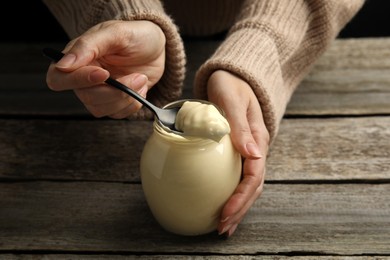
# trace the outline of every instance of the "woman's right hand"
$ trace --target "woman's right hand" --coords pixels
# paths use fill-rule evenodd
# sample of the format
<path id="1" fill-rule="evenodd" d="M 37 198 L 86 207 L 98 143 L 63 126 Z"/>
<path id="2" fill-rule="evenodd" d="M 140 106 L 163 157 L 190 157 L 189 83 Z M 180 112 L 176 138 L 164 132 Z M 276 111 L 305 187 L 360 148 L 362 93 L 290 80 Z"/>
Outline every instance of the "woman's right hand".
<path id="1" fill-rule="evenodd" d="M 99 117 L 106 116 L 119 119 L 127 117 L 140 109 L 142 105 L 131 97 L 121 91 L 107 85 L 103 82 L 109 77 L 115 78 L 123 84 L 136 91 L 145 97 L 148 90 L 159 81 L 163 74 L 165 62 L 165 36 L 160 27 L 149 21 L 107 21 L 94 26 L 77 38 L 68 43 L 63 51 L 64 57 L 56 63 L 51 64 L 48 70 L 46 79 L 48 87 L 54 91 L 73 90 L 78 97 L 92 115 Z"/>

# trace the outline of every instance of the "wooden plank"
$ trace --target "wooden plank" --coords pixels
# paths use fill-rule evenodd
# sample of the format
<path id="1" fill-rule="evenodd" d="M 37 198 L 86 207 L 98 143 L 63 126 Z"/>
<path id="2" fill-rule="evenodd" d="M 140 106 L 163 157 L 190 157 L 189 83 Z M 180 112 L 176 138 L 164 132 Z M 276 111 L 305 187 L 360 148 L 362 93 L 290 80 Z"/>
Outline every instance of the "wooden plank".
<path id="1" fill-rule="evenodd" d="M 373 185 L 367 184 L 339 184 L 307 185 L 267 184 L 261 198 L 257 201 L 232 237 L 226 240 L 214 233 L 196 237 L 184 237 L 171 234 L 161 229 L 149 211 L 139 184 L 88 182 L 34 182 L 0 183 L 0 250 L 5 252 L 25 250 L 93 253 L 160 254 L 235 254 L 243 255 L 254 254 L 292 254 L 297 253 L 311 255 L 390 255 L 390 184 Z"/>
<path id="2" fill-rule="evenodd" d="M 302 256 L 297 252 L 298 255 L 290 255 L 286 256 L 280 255 L 266 255 L 262 254 L 248 255 L 198 255 L 194 254 L 184 255 L 180 254 L 178 255 L 174 254 L 168 255 L 151 255 L 117 254 L 74 254 L 58 254 L 54 253 L 40 254 L 0 254 L 1 259 L 6 260 L 19 260 L 26 259 L 30 260 L 53 259 L 57 259 L 87 260 L 91 259 L 95 260 L 108 259 L 149 259 L 153 260 L 164 259 L 183 259 L 206 260 L 252 260 L 256 259 L 273 260 L 313 260 L 311 259 L 327 260 L 390 260 L 389 256 L 378 255 L 372 256 L 335 256 L 313 255 L 308 255 Z"/>
<path id="3" fill-rule="evenodd" d="M 267 180 L 367 180 L 377 180 L 390 181 L 390 117 L 356 117 L 358 118 L 306 119 L 292 119 L 282 121 L 280 132 L 271 148 L 268 161 Z"/>
<path id="4" fill-rule="evenodd" d="M 54 180 L 82 180 L 139 182 L 139 161 L 144 144 L 152 131 L 152 121 L 103 120 L 20 120 L 2 119 L 0 123 L 0 178 L 11 180 L 41 179 Z M 387 182 L 390 178 L 390 117 L 364 117 L 360 118 L 302 119 L 284 119 L 279 134 L 272 147 L 267 162 L 266 181 L 298 181 L 369 180 Z"/>
<path id="5" fill-rule="evenodd" d="M 60 93 L 47 90 L 8 90 L 0 95 L 0 116 L 5 117 L 37 116 L 62 117 L 62 116 L 78 118 L 79 117 L 84 117 L 93 118 L 93 116 L 89 113 L 81 102 L 77 98 L 72 91 L 67 91 Z"/>
<path id="6" fill-rule="evenodd" d="M 0 129 L 0 176 L 4 179 L 22 179 L 81 180 L 132 181 L 139 181 L 139 159 L 145 142 L 152 130 L 152 122 L 144 121 L 134 122 L 127 120 L 39 120 L 26 120 L 0 120 L 2 125 Z"/>
<path id="7" fill-rule="evenodd" d="M 42 49 L 45 47 L 51 46 L 55 48 L 62 49 L 65 44 L 57 43 L 30 43 L 28 44 L 19 42 L 13 43 L 6 43 L 2 42 L 0 45 L 0 71 L 1 75 L 14 74 L 16 73 L 20 75 L 26 74 L 26 76 L 31 75 L 35 73 L 41 74 L 45 74 L 50 62 L 47 58 L 42 55 Z M 1 85 L 1 89 L 11 89 L 11 86 Z"/>
<path id="8" fill-rule="evenodd" d="M 60 116 L 64 115 L 87 116 L 91 116 L 81 103 L 71 91 L 65 91 L 59 93 L 49 90 L 46 84 L 46 72 L 50 62 L 47 58 L 43 56 L 41 50 L 48 45 L 62 50 L 63 44 L 59 43 L 32 43 L 28 44 L 20 43 L 0 43 L 0 83 L 0 115 L 7 116 L 21 115 Z"/>
<path id="9" fill-rule="evenodd" d="M 350 115 L 373 114 L 390 114 L 390 38 L 368 38 L 366 39 L 346 39 L 334 41 L 332 45 L 316 63 L 311 72 L 299 86 L 287 108 L 286 115 Z"/>
<path id="10" fill-rule="evenodd" d="M 293 96 L 291 101 L 287 108 L 286 115 L 292 116 L 299 115 L 331 115 L 362 114 L 390 114 L 390 108 L 390 58 L 390 38 L 364 38 L 362 39 L 340 39 L 335 41 L 330 48 L 316 64 L 312 71 L 302 83 Z M 45 75 L 49 61 L 41 55 L 41 49 L 46 46 L 62 48 L 62 44 L 56 43 L 39 43 L 27 45 L 19 44 L 1 44 L 0 46 L 0 81 L 5 83 L 0 85 L 0 115 L 9 113 L 13 115 L 19 113 L 24 114 L 30 111 L 33 115 L 40 114 L 47 115 L 56 113 L 73 115 L 75 105 L 80 113 L 89 114 L 79 103 L 74 101 L 73 92 L 68 92 L 55 93 L 59 101 L 63 103 L 60 110 L 49 102 L 53 99 L 52 92 L 46 87 Z M 197 69 L 213 52 L 220 42 L 216 41 L 189 41 L 185 43 L 187 51 L 188 63 L 183 98 L 191 98 L 194 76 Z M 30 104 L 27 98 L 21 103 L 14 91 L 33 90 L 29 94 Z M 42 105 L 36 106 L 38 99 Z M 42 92 L 33 92 L 37 89 Z"/>

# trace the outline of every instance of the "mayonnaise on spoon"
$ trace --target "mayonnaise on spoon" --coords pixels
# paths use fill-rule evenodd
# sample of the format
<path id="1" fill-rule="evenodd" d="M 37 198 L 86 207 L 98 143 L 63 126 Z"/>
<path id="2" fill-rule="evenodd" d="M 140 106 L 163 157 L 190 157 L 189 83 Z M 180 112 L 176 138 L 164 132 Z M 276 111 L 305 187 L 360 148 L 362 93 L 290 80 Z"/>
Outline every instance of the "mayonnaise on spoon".
<path id="1" fill-rule="evenodd" d="M 230 127 L 226 119 L 218 110 L 215 106 L 211 104 L 203 103 L 196 101 L 185 101 L 182 106 L 179 110 L 176 117 L 175 126 L 176 129 L 183 132 L 185 135 L 194 136 L 211 139 L 217 142 L 221 140 L 223 136 L 230 133 Z"/>

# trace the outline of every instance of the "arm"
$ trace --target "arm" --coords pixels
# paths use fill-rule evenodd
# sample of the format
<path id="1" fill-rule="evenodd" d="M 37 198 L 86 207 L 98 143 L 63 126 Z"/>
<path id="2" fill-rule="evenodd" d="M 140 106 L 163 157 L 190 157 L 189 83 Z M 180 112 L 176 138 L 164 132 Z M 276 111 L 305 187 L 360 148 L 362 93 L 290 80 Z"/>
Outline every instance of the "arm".
<path id="1" fill-rule="evenodd" d="M 131 0 L 123 0 L 103 1 L 87 0 L 83 1 L 73 0 L 42 0 L 63 27 L 71 39 L 73 39 L 81 35 L 92 27 L 103 22 L 113 20 L 122 20 L 127 21 L 144 20 L 152 22 L 160 27 L 164 34 L 166 39 L 165 48 L 165 56 L 164 71 L 156 86 L 149 90 L 148 97 L 154 104 L 161 106 L 180 97 L 184 78 L 185 68 L 185 61 L 184 47 L 176 26 L 174 25 L 172 21 L 165 13 L 160 1 L 156 0 L 147 0 L 143 1 Z M 143 109 L 136 115 L 139 117 L 152 117 L 151 113 L 147 109 Z"/>
<path id="2" fill-rule="evenodd" d="M 260 195 L 263 188 L 267 152 L 269 146 L 275 138 L 281 120 L 288 102 L 295 89 L 317 59 L 329 45 L 344 25 L 350 20 L 363 4 L 363 0 L 298 0 L 294 1 L 276 0 L 265 1 L 247 0 L 243 5 L 237 20 L 229 32 L 226 39 L 211 57 L 197 72 L 195 82 L 195 93 L 197 97 L 208 99 L 218 105 L 225 111 L 232 130 L 231 134 L 233 143 L 244 158 L 243 171 L 243 178 L 234 193 L 224 207 L 218 229 L 220 233 L 224 233 L 231 236 L 251 206 Z"/>
<path id="3" fill-rule="evenodd" d="M 246 0 L 243 5 L 235 25 L 230 30 L 227 38 L 209 60 L 198 71 L 195 83 L 195 93 L 197 97 L 207 98 L 207 82 L 211 74 L 218 69 L 228 71 L 249 83 L 261 105 L 266 125 L 272 141 L 275 137 L 287 104 L 294 90 L 307 73 L 317 59 L 326 49 L 339 32 L 358 11 L 363 4 L 364 0 L 300 0 L 292 1 L 276 0 L 268 1 Z"/>

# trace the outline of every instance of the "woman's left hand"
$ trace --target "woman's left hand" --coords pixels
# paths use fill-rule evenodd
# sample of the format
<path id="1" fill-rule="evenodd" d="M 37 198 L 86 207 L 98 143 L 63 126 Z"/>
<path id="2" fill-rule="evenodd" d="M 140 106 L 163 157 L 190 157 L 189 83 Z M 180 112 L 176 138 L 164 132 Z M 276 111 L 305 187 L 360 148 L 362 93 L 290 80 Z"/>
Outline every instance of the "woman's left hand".
<path id="1" fill-rule="evenodd" d="M 268 151 L 270 138 L 269 133 L 265 125 L 260 105 L 249 84 L 238 77 L 226 71 L 219 70 L 213 73 L 207 83 L 208 99 L 224 110 L 226 116 L 231 128 L 231 138 L 234 146 L 243 158 L 242 179 L 232 195 L 227 202 L 224 207 L 221 214 L 218 229 L 219 234 L 224 234 L 231 236 L 250 208 L 262 192 L 264 182 L 266 157 Z"/>

